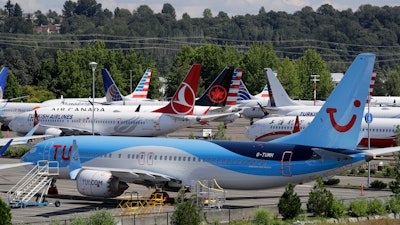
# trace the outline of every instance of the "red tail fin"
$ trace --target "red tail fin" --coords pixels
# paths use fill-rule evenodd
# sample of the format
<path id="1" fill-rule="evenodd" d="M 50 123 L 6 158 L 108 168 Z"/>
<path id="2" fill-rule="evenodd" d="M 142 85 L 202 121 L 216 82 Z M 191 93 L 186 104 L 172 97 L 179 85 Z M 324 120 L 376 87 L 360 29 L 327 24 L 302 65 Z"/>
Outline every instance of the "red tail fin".
<path id="1" fill-rule="evenodd" d="M 297 115 L 296 118 L 292 133 L 295 133 L 300 132 L 300 125 L 299 118 Z"/>
<path id="2" fill-rule="evenodd" d="M 39 123 L 39 119 L 36 109 L 34 112 L 34 121 L 33 126 L 35 126 Z"/>
<path id="3" fill-rule="evenodd" d="M 198 84 L 200 76 L 201 64 L 194 64 L 177 90 L 171 100 L 170 103 L 162 108 L 152 111 L 157 112 L 174 114 L 187 115 L 192 115 L 195 103 L 195 96 L 198 88 Z"/>

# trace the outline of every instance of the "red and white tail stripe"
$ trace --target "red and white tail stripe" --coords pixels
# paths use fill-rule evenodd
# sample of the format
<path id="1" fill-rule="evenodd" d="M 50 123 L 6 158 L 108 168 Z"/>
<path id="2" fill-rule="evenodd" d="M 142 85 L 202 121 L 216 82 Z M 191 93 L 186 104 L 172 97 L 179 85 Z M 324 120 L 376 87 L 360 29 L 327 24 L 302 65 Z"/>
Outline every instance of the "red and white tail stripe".
<path id="1" fill-rule="evenodd" d="M 236 105 L 239 92 L 240 82 L 242 75 L 243 68 L 238 68 L 234 70 L 234 73 L 232 77 L 232 80 L 228 94 L 227 100 L 226 102 L 226 106 L 232 106 Z"/>
<path id="2" fill-rule="evenodd" d="M 139 83 L 130 97 L 134 99 L 146 99 L 147 97 L 152 71 L 152 69 L 150 68 L 146 70 L 143 76 L 139 82 Z"/>
<path id="3" fill-rule="evenodd" d="M 373 94 L 373 90 L 376 79 L 377 71 L 377 69 L 374 69 L 373 72 L 370 83 L 369 90 L 369 96 L 372 96 Z M 368 102 L 369 98 L 368 97 L 366 102 L 368 105 Z"/>

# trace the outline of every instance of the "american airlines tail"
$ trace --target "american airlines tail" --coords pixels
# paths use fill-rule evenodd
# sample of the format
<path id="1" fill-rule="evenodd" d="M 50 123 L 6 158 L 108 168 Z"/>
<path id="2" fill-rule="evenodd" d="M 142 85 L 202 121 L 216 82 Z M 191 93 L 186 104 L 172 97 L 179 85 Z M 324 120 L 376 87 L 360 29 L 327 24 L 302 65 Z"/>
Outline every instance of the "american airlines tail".
<path id="1" fill-rule="evenodd" d="M 226 103 L 226 106 L 232 107 L 236 105 L 238 97 L 238 93 L 239 91 L 240 85 L 243 69 L 241 68 L 236 68 L 234 71 L 232 78 L 232 80 L 230 86 Z"/>
<path id="2" fill-rule="evenodd" d="M 131 99 L 129 98 L 136 99 L 146 99 L 148 94 L 150 81 L 152 73 L 152 69 L 150 68 L 148 68 L 143 75 L 141 79 L 135 89 L 130 95 L 126 96 L 127 99 Z"/>
<path id="3" fill-rule="evenodd" d="M 195 104 L 199 106 L 225 106 L 226 104 L 227 99 L 228 95 L 228 90 L 229 90 L 234 71 L 233 67 L 225 67 L 224 69 L 215 79 L 209 86 L 203 94 L 203 95 L 199 97 L 200 98 L 196 100 Z"/>
<path id="4" fill-rule="evenodd" d="M 328 99 L 317 114 L 309 126 L 300 132 L 274 140 L 273 143 L 281 143 L 301 145 L 305 145 L 323 148 L 340 148 L 355 149 L 358 144 L 360 128 L 367 97 L 375 60 L 375 54 L 366 53 L 358 55 Z"/>
<path id="5" fill-rule="evenodd" d="M 107 69 L 104 68 L 101 70 L 102 74 L 103 82 L 106 99 L 107 102 L 121 101 L 123 100 L 123 96 L 116 85 L 112 78 Z"/>
<path id="6" fill-rule="evenodd" d="M 183 115 L 193 115 L 194 106 L 196 94 L 198 88 L 198 84 L 200 76 L 201 66 L 200 64 L 194 64 L 180 85 L 172 98 L 169 103 L 165 106 L 152 112 L 156 112 Z"/>
<path id="7" fill-rule="evenodd" d="M 0 99 L 3 99 L 4 92 L 7 79 L 8 75 L 8 67 L 3 67 L 3 68 L 0 72 Z"/>

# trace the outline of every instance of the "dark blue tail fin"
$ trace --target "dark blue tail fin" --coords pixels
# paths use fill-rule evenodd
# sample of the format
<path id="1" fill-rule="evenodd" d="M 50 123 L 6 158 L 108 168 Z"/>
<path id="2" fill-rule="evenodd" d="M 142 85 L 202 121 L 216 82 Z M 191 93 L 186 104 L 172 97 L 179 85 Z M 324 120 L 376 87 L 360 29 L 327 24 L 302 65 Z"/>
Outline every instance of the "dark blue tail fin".
<path id="1" fill-rule="evenodd" d="M 4 99 L 3 98 L 5 88 L 8 75 L 8 67 L 3 67 L 3 68 L 0 72 L 0 99 Z"/>
<path id="2" fill-rule="evenodd" d="M 225 106 L 227 99 L 228 95 L 228 91 L 229 91 L 234 71 L 233 67 L 226 67 L 216 78 L 206 90 L 203 94 L 198 100 L 196 100 L 195 104 L 201 106 Z"/>
<path id="3" fill-rule="evenodd" d="M 107 102 L 120 101 L 124 100 L 123 99 L 123 97 L 121 93 L 111 77 L 107 69 L 104 68 L 101 70 L 102 74 L 103 82 L 106 99 Z"/>

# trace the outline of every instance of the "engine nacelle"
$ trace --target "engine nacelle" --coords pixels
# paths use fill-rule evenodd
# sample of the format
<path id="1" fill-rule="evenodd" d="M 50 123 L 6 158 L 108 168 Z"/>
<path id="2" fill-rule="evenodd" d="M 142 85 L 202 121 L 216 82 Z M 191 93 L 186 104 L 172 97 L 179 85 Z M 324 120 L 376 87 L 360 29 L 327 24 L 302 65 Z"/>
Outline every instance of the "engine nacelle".
<path id="1" fill-rule="evenodd" d="M 129 186 L 125 182 L 119 181 L 119 178 L 112 175 L 112 173 L 107 171 L 89 170 L 81 170 L 76 179 L 78 192 L 82 194 L 82 195 L 100 197 L 113 197 L 120 196 Z"/>
<path id="2" fill-rule="evenodd" d="M 44 134 L 47 135 L 51 135 L 55 137 L 57 137 L 61 135 L 62 131 L 60 129 L 54 128 L 48 128 L 46 129 Z"/>

